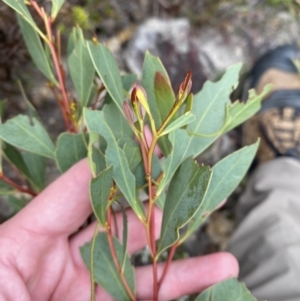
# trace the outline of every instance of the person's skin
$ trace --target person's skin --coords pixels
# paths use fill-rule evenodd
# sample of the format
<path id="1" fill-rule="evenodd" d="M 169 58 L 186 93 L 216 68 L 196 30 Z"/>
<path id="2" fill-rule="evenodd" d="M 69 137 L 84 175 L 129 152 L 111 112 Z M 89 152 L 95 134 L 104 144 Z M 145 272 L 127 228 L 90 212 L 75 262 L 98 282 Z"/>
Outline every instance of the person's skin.
<path id="1" fill-rule="evenodd" d="M 81 258 L 79 247 L 91 240 L 95 226 L 95 223 L 77 233 L 79 227 L 83 224 L 92 211 L 89 200 L 88 188 L 91 175 L 86 159 L 77 164 L 48 187 L 18 214 L 0 226 L 0 301 L 41 301 L 46 300 L 69 301 L 90 301 L 90 275 Z M 227 253 L 218 253 L 212 255 L 176 261 L 172 263 L 167 276 L 160 290 L 159 300 L 171 300 L 184 295 L 198 292 L 213 284 L 229 277 L 236 276 L 238 272 L 238 265 L 234 257 Z M 152 270 L 150 266 L 136 268 L 136 283 L 138 300 L 152 300 Z M 128 210 L 129 228 L 129 252 L 133 253 L 146 245 L 146 237 L 140 232 L 141 224 L 130 210 Z M 105 291 L 97 286 L 96 295 L 96 300 L 107 301 L 113 300 Z M 157 209 L 157 232 L 158 234 L 161 214 Z M 161 273 L 163 264 L 158 268 Z M 121 215 L 119 221 L 121 227 Z"/>

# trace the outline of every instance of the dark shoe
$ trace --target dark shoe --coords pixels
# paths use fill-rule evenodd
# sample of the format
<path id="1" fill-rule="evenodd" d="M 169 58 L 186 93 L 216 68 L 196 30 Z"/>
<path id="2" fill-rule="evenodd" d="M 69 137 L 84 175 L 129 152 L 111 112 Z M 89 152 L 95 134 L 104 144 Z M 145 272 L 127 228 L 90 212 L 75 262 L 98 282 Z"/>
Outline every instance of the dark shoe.
<path id="1" fill-rule="evenodd" d="M 269 84 L 273 84 L 273 88 L 270 94 L 264 99 L 260 112 L 245 123 L 243 127 L 243 136 L 245 145 L 257 141 L 257 137 L 261 137 L 261 143 L 257 155 L 257 161 L 260 163 L 273 159 L 280 156 L 288 156 L 300 159 L 300 74 L 294 62 L 299 56 L 299 51 L 295 45 L 284 45 L 268 52 L 259 59 L 255 64 L 248 78 L 248 88 L 255 88 L 259 94 L 265 85 Z"/>

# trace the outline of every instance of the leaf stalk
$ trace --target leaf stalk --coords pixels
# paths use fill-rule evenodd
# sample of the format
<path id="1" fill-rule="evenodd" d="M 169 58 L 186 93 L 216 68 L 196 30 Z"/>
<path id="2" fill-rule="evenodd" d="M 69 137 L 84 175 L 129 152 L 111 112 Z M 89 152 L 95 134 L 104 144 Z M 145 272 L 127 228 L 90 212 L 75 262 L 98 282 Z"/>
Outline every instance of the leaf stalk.
<path id="1" fill-rule="evenodd" d="M 112 219 L 112 213 L 111 208 L 110 206 L 107 210 L 107 224 L 106 231 L 108 236 L 108 240 L 111 253 L 113 260 L 120 276 L 125 289 L 129 296 L 132 301 L 136 301 L 136 298 L 131 290 L 123 273 L 119 262 L 117 256 L 115 248 L 113 242 L 113 237 L 111 229 Z"/>

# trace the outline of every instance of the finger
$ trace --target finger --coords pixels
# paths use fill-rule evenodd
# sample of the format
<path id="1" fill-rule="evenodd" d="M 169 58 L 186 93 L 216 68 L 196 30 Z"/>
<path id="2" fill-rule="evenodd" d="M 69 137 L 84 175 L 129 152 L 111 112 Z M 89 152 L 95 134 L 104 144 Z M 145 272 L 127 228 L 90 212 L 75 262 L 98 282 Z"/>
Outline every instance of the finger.
<path id="1" fill-rule="evenodd" d="M 197 293 L 216 283 L 231 277 L 237 276 L 239 270 L 237 261 L 230 253 L 218 253 L 210 255 L 174 261 L 171 265 L 159 292 L 159 301 L 176 299 L 182 296 Z M 139 300 L 153 300 L 153 289 L 152 266 L 144 266 L 136 269 L 137 296 Z M 158 267 L 158 272 L 161 276 L 165 264 L 160 264 Z"/>
<path id="2" fill-rule="evenodd" d="M 131 209 L 127 209 L 126 212 L 128 220 L 128 251 L 131 255 L 141 249 L 147 245 L 147 239 L 145 227 L 135 214 Z M 74 259 L 76 263 L 84 265 L 80 255 L 79 248 L 92 239 L 95 230 L 96 224 L 95 222 L 86 228 L 78 233 L 71 239 L 70 244 L 71 249 L 74 255 Z M 155 238 L 158 239 L 160 234 L 161 223 L 162 217 L 162 211 L 155 207 Z M 120 211 L 116 216 L 119 238 L 122 243 L 123 225 L 123 217 Z M 112 232 L 115 233 L 115 228 L 113 223 L 112 228 Z M 100 229 L 101 232 L 104 229 Z M 145 209 L 147 210 L 148 205 Z"/>
<path id="3" fill-rule="evenodd" d="M 49 235 L 68 235 L 77 230 L 84 222 L 92 211 L 89 199 L 89 182 L 91 178 L 91 173 L 86 159 L 84 159 L 71 168 L 50 185 L 29 203 L 14 219 L 14 225 L 18 224 L 22 227 L 28 230 Z"/>
<path id="4" fill-rule="evenodd" d="M 237 261 L 230 253 L 218 253 L 210 255 L 174 261 L 171 265 L 159 293 L 159 301 L 164 301 L 176 299 L 183 296 L 198 293 L 211 286 L 221 281 L 231 277 L 236 277 L 238 274 L 238 266 Z M 135 272 L 137 296 L 136 300 L 147 301 L 153 301 L 153 281 L 152 266 L 137 267 Z M 86 291 L 90 291 L 90 275 L 86 269 L 82 267 L 81 271 L 84 275 L 80 278 L 80 272 L 76 279 L 81 284 L 75 285 L 72 281 L 73 300 L 84 300 L 86 295 Z M 96 294 L 96 300 L 100 300 L 113 301 L 114 299 L 106 292 L 97 285 Z M 158 274 L 161 275 L 165 264 L 163 263 L 158 265 Z M 71 286 L 63 285 L 62 287 L 66 290 Z M 85 282 L 86 290 L 82 288 Z"/>

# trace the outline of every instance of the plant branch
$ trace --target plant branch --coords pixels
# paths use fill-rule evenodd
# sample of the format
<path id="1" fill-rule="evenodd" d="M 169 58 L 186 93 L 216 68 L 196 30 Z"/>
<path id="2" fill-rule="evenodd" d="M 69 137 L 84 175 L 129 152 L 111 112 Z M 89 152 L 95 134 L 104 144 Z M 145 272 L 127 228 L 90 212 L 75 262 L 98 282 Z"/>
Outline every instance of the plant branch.
<path id="1" fill-rule="evenodd" d="M 36 2 L 37 1 L 30 0 L 30 3 L 32 7 L 33 7 L 41 18 L 44 19 L 44 14 L 43 12 Z"/>
<path id="2" fill-rule="evenodd" d="M 152 178 L 152 160 L 154 151 L 157 141 L 157 137 L 156 133 L 153 133 L 153 138 L 147 155 L 146 156 L 147 160 L 146 169 L 146 173 L 148 182 L 148 186 L 149 204 L 146 224 L 146 228 L 148 240 L 152 258 L 153 278 L 153 293 L 154 301 L 157 301 L 158 293 L 158 289 L 157 266 L 156 252 L 155 231 L 155 210 L 154 212 L 155 198 L 154 189 L 152 186 L 153 179 Z"/>
<path id="3" fill-rule="evenodd" d="M 58 94 L 55 87 L 51 81 L 48 85 L 48 86 L 52 92 L 57 101 L 62 113 L 64 121 L 66 126 L 68 125 L 68 118 L 64 112 L 64 105 L 61 98 Z"/>
<path id="4" fill-rule="evenodd" d="M 50 17 L 46 16 L 45 16 L 44 20 L 46 28 L 47 34 L 49 40 L 48 44 L 52 57 L 53 63 L 55 68 L 59 83 L 59 88 L 61 92 L 62 96 L 62 112 L 67 129 L 71 132 L 75 132 L 76 131 L 73 124 L 71 122 L 71 116 L 70 103 L 67 94 L 64 77 L 63 71 L 60 64 L 58 55 L 56 52 L 55 45 L 53 40 L 52 29 L 52 23 Z"/>
<path id="5" fill-rule="evenodd" d="M 171 119 L 176 113 L 180 107 L 178 106 L 174 106 L 171 110 L 168 115 L 159 128 L 157 132 L 157 133 L 158 138 L 163 131 Z"/>
<path id="6" fill-rule="evenodd" d="M 60 65 L 62 64 L 61 53 L 62 53 L 61 46 L 61 34 L 60 30 L 57 30 L 56 33 L 56 46 L 58 58 L 58 61 Z"/>
<path id="7" fill-rule="evenodd" d="M 6 183 L 13 187 L 20 192 L 29 194 L 34 197 L 37 195 L 35 192 L 28 187 L 26 188 L 24 188 L 11 180 L 4 175 L 2 175 L 4 174 L 0 175 L 0 179 L 4 181 Z"/>
<path id="8" fill-rule="evenodd" d="M 20 171 L 7 157 L 3 151 L 2 153 L 2 158 L 6 160 L 6 161 L 19 178 L 22 183 L 27 186 L 29 185 L 27 181 Z M 3 175 L 3 170 L 2 173 Z"/>
<path id="9" fill-rule="evenodd" d="M 125 277 L 124 276 L 121 269 L 114 246 L 112 233 L 111 229 L 112 217 L 111 207 L 110 206 L 107 210 L 107 220 L 108 226 L 106 227 L 106 231 L 108 236 L 108 240 L 111 253 L 114 262 L 120 276 L 125 289 L 129 296 L 132 301 L 136 301 L 136 298 L 130 288 Z"/>
<path id="10" fill-rule="evenodd" d="M 176 250 L 177 246 L 177 244 L 174 244 L 170 249 L 168 256 L 168 258 L 164 268 L 163 273 L 158 283 L 158 294 L 159 292 L 159 291 L 164 280 L 169 268 L 172 261 L 172 259 Z"/>
<path id="11" fill-rule="evenodd" d="M 72 114 L 69 103 L 70 104 L 67 93 L 65 83 L 64 72 L 61 66 L 60 59 L 60 34 L 57 35 L 58 41 L 57 45 L 58 49 L 56 52 L 56 46 L 53 40 L 52 27 L 52 18 L 46 14 L 43 8 L 39 7 L 35 0 L 29 0 L 32 6 L 43 20 L 45 24 L 47 39 L 44 40 L 48 45 L 50 50 L 53 62 L 55 68 L 59 83 L 58 87 L 62 95 L 62 101 L 59 97 L 57 100 L 60 106 L 66 127 L 69 132 L 76 132 L 76 128 L 72 121 L 71 116 Z"/>

